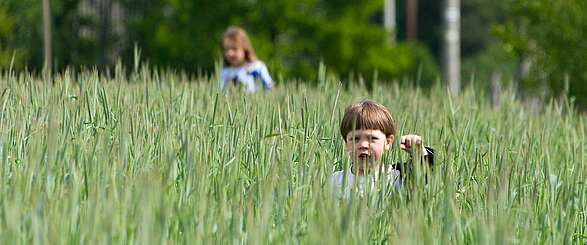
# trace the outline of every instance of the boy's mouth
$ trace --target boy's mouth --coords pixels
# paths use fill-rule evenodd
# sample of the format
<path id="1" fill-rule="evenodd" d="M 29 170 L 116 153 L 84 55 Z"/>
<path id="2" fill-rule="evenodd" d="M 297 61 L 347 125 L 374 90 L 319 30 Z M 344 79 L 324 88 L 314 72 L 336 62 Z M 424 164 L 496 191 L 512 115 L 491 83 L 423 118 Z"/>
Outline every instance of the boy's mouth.
<path id="1" fill-rule="evenodd" d="M 362 161 L 365 161 L 370 159 L 370 155 L 367 153 L 362 153 L 358 155 L 358 159 Z"/>

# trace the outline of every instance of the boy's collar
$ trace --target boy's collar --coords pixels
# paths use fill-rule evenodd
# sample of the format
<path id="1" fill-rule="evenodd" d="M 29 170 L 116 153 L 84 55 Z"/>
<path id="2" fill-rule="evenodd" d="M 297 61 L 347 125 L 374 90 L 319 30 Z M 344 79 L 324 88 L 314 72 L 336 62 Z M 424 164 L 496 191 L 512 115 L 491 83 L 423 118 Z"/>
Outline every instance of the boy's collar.
<path id="1" fill-rule="evenodd" d="M 369 173 L 365 174 L 365 171 L 363 171 L 363 174 L 355 173 L 355 165 L 354 163 L 351 167 L 350 172 L 355 176 L 362 176 L 360 177 L 371 175 L 378 175 L 380 171 L 380 169 L 384 171 L 381 164 L 377 164 L 379 165 L 372 170 L 367 172 Z"/>

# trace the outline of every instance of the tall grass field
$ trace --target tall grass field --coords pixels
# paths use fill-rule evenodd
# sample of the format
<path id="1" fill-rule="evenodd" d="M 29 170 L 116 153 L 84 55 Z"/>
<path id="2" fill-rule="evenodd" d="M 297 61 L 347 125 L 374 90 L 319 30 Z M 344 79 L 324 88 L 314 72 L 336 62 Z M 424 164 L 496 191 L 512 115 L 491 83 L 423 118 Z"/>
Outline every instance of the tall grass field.
<path id="1" fill-rule="evenodd" d="M 369 91 L 358 82 L 344 87 L 334 77 L 320 76 L 309 85 L 292 81 L 278 84 L 272 92 L 247 95 L 234 89 L 219 94 L 216 79 L 144 68 L 127 76 L 119 70 L 110 75 L 90 71 L 77 73 L 66 72 L 46 78 L 25 73 L 3 72 L 0 76 L 0 244 L 386 244 L 587 244 L 587 177 L 586 116 L 576 112 L 569 99 L 562 98 L 532 109 L 523 106 L 511 92 L 503 91 L 500 106 L 492 108 L 479 86 L 471 85 L 458 96 L 450 96 L 440 84 L 430 88 L 379 82 Z M 408 187 L 389 195 L 377 190 L 345 200 L 336 199 L 329 190 L 328 179 L 333 172 L 349 166 L 339 131 L 340 118 L 346 105 L 362 99 L 373 99 L 388 107 L 397 123 L 399 134 L 419 133 L 425 144 L 435 149 L 435 167 L 429 169 L 416 162 L 414 177 Z M 408 159 L 395 142 L 383 161 L 389 163 Z"/>

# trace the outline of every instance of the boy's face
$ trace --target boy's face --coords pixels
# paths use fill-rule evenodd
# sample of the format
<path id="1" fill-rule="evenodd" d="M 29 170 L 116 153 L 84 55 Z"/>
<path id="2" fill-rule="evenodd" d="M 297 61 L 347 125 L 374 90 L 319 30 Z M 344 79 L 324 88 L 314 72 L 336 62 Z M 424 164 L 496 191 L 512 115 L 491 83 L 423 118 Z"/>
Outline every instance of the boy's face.
<path id="1" fill-rule="evenodd" d="M 380 130 L 363 129 L 349 132 L 347 135 L 345 144 L 347 152 L 351 158 L 355 167 L 358 167 L 358 174 L 362 174 L 366 171 L 365 167 L 372 171 L 379 167 L 384 152 L 389 149 L 393 141 L 394 135 L 387 136 Z"/>
<path id="2" fill-rule="evenodd" d="M 224 40 L 223 45 L 223 54 L 225 58 L 231 66 L 235 67 L 239 67 L 243 65 L 245 62 L 245 52 L 243 48 L 238 45 L 239 44 L 234 41 L 230 40 Z"/>

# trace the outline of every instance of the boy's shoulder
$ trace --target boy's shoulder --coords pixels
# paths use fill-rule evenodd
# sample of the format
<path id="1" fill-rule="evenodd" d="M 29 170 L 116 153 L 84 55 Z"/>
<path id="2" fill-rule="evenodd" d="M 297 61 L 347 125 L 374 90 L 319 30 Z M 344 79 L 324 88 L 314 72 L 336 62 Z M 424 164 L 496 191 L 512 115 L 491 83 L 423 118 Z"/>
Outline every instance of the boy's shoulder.
<path id="1" fill-rule="evenodd" d="M 348 170 L 342 170 L 336 171 L 330 176 L 331 180 L 335 182 L 336 183 L 340 183 L 344 180 L 345 172 L 348 179 L 351 180 L 355 178 L 355 177 L 351 170 L 350 169 Z M 400 176 L 401 168 L 402 167 L 398 167 L 398 164 L 393 164 L 385 167 L 384 172 L 388 177 L 392 177 L 395 178 Z"/>
<path id="2" fill-rule="evenodd" d="M 341 171 L 335 171 L 335 172 L 331 174 L 330 178 L 330 182 L 335 184 L 339 184 L 342 183 L 345 175 L 345 171 L 343 170 L 339 170 Z M 350 177 L 352 176 L 352 172 L 349 170 L 347 170 L 347 176 Z"/>

